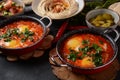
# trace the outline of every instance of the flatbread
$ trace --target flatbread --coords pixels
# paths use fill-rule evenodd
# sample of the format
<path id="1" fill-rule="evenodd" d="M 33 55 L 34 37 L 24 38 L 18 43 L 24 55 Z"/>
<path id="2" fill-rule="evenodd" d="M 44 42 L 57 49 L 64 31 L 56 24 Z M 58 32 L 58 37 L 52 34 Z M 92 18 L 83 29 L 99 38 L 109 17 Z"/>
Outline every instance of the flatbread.
<path id="1" fill-rule="evenodd" d="M 120 2 L 116 2 L 118 3 L 115 3 L 109 6 L 109 9 L 111 9 L 115 11 L 120 15 Z"/>
<path id="2" fill-rule="evenodd" d="M 109 6 L 109 10 L 110 9 L 116 12 L 120 15 L 120 2 L 117 2 Z M 119 27 L 120 25 L 120 20 L 119 22 Z"/>

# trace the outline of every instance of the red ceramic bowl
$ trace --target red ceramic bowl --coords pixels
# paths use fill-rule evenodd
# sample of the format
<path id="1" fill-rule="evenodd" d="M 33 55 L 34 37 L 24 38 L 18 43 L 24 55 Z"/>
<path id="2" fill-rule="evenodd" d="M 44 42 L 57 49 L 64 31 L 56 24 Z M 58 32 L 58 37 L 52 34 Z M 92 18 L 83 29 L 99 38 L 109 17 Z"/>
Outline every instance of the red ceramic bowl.
<path id="1" fill-rule="evenodd" d="M 29 46 L 21 48 L 7 48 L 0 46 L 0 50 L 2 53 L 6 53 L 10 55 L 20 55 L 25 54 L 31 52 L 40 46 L 41 43 L 43 38 L 45 37 L 45 35 L 47 27 L 49 27 L 50 26 L 52 22 L 50 18 L 48 17 L 44 17 L 40 19 L 40 20 L 34 17 L 28 16 L 15 16 L 17 17 L 13 17 L 9 18 L 6 20 L 2 22 L 1 21 L 0 28 L 2 28 L 7 25 L 16 21 L 22 20 L 26 21 L 24 20 L 29 20 L 35 22 L 36 22 L 41 25 L 43 29 L 43 33 L 40 39 L 34 43 Z M 47 19 L 49 20 L 46 20 L 50 22 L 48 24 L 44 24 L 45 20 L 43 19 Z"/>
<path id="2" fill-rule="evenodd" d="M 118 48 L 115 42 L 119 37 L 119 35 L 117 35 L 117 38 L 114 42 L 114 39 L 113 39 L 106 34 L 106 33 L 99 31 L 95 29 L 82 29 L 78 30 L 72 31 L 64 35 L 58 42 L 56 47 L 57 55 L 53 56 L 52 55 L 51 60 L 58 66 L 62 66 L 66 67 L 66 66 L 71 68 L 73 72 L 75 72 L 83 74 L 94 74 L 102 71 L 110 66 L 113 61 L 114 61 L 116 57 L 118 52 Z M 62 44 L 64 41 L 65 40 L 69 37 L 75 34 L 82 34 L 85 33 L 83 34 L 87 33 L 96 35 L 100 35 L 101 36 L 108 41 L 109 41 L 110 45 L 111 44 L 114 51 L 114 53 L 112 57 L 107 63 L 102 65 L 103 66 L 99 66 L 94 68 L 82 68 L 74 66 L 66 61 L 61 53 L 61 50 L 60 52 L 62 45 Z M 57 64 L 54 59 L 55 56 L 58 56 L 60 59 L 64 64 Z M 115 30 L 114 30 L 114 31 L 118 32 Z"/>

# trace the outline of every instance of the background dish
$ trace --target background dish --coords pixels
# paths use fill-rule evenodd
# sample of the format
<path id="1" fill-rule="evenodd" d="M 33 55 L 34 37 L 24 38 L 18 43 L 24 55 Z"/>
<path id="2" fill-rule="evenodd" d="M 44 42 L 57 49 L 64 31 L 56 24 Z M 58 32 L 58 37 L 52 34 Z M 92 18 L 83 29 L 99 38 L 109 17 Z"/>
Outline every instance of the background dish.
<path id="1" fill-rule="evenodd" d="M 14 9 L 12 11 L 10 10 L 11 9 L 11 6 L 10 9 L 9 9 L 9 7 L 8 7 L 10 5 L 10 3 L 13 5 L 12 8 L 14 8 L 13 6 L 14 6 L 13 3 L 10 2 L 9 3 L 6 1 L 7 9 L 6 12 L 7 12 L 7 10 L 9 10 L 8 12 L 9 12 L 11 13 L 14 12 L 15 14 L 12 15 L 8 15 L 8 13 L 7 14 L 6 16 L 0 16 L 0 17 L 9 18 L 10 17 L 16 16 L 24 13 L 24 8 L 25 8 L 25 6 L 24 3 L 21 0 L 12 0 L 12 2 L 15 2 L 15 7 L 17 11 L 17 8 L 16 8 L 17 6 L 20 6 L 22 8 L 18 10 L 21 10 L 20 12 L 15 13 Z M 1 3 L 2 1 L 0 1 Z M 4 2 L 4 0 L 3 1 Z M 22 9 L 22 10 L 21 9 Z M 5 11 L 5 10 L 4 11 Z"/>
<path id="2" fill-rule="evenodd" d="M 85 5 L 85 4 L 84 0 L 76 0 L 76 1 L 79 5 L 78 11 L 71 15 L 67 17 L 61 18 L 59 19 L 65 19 L 76 15 L 82 11 Z M 40 0 L 34 0 L 32 3 L 32 10 L 39 16 L 44 17 L 42 16 L 41 16 L 38 10 L 38 6 L 40 2 Z M 55 19 L 54 17 L 53 19 Z"/>

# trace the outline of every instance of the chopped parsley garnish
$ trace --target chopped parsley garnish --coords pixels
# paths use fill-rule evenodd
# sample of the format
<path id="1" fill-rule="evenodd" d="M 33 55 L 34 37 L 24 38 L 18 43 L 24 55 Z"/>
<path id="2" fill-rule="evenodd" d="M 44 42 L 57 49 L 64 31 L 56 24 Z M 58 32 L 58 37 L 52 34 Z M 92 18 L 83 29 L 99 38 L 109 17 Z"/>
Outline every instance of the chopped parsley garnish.
<path id="1" fill-rule="evenodd" d="M 33 39 L 34 32 L 31 31 L 26 28 L 25 31 L 26 32 L 19 32 L 21 31 L 17 28 L 13 28 L 15 29 L 9 29 L 5 32 L 7 33 L 5 33 L 0 36 L 0 39 L 2 39 L 6 42 L 8 42 L 12 40 L 12 38 L 15 38 L 13 36 L 21 37 L 22 35 L 21 42 L 24 42 L 29 39 L 31 42 L 34 41 L 34 37 Z"/>
<path id="2" fill-rule="evenodd" d="M 82 42 L 83 46 L 85 44 L 89 44 L 90 43 L 89 40 L 83 40 Z"/>
<path id="3" fill-rule="evenodd" d="M 103 44 L 103 41 L 99 40 L 100 44 Z"/>
<path id="4" fill-rule="evenodd" d="M 76 50 L 69 49 L 70 51 L 70 55 L 68 55 L 68 59 L 73 60 L 71 61 L 76 61 L 77 56 L 78 52 L 74 51 Z"/>
<path id="5" fill-rule="evenodd" d="M 95 53 L 97 54 L 93 54 L 93 61 L 96 66 L 100 66 L 103 65 L 102 61 L 102 57 L 100 53 Z"/>
<path id="6" fill-rule="evenodd" d="M 69 48 L 70 54 L 68 55 L 68 59 L 73 60 L 71 61 L 76 61 L 76 59 L 82 59 L 88 56 L 88 57 L 92 57 L 93 60 L 92 60 L 96 66 L 101 66 L 103 64 L 102 59 L 102 55 L 101 57 L 102 52 L 102 48 L 98 45 L 94 43 L 93 42 L 90 46 L 89 43 L 90 43 L 89 40 L 83 40 L 82 45 L 85 47 L 79 48 L 79 51 L 78 52 L 74 50 L 70 49 Z M 79 55 L 80 54 L 82 55 Z"/>
<path id="7" fill-rule="evenodd" d="M 17 35 L 21 34 L 19 32 L 19 30 L 20 29 L 16 28 L 12 30 L 12 33 L 16 35 Z"/>
<path id="8" fill-rule="evenodd" d="M 11 40 L 12 39 L 8 38 L 4 40 L 6 42 L 10 42 Z"/>

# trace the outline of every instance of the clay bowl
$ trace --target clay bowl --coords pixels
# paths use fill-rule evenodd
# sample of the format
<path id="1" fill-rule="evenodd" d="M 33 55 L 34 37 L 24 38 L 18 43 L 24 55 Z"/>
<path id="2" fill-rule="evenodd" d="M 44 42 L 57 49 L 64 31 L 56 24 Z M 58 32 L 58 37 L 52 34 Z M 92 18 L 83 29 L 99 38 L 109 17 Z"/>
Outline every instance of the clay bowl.
<path id="1" fill-rule="evenodd" d="M 0 28 L 4 28 L 5 26 L 17 21 L 23 20 L 24 21 L 29 20 L 37 23 L 40 24 L 43 29 L 43 31 L 42 36 L 38 39 L 40 40 L 38 40 L 34 43 L 29 46 L 28 46 L 21 48 L 7 48 L 0 46 L 0 50 L 3 54 L 4 53 L 11 55 L 19 55 L 26 54 L 31 52 L 40 46 L 41 43 L 43 38 L 45 37 L 46 29 L 46 28 L 50 26 L 52 22 L 50 18 L 48 17 L 44 17 L 40 19 L 34 18 L 36 17 L 26 16 L 15 16 L 17 17 L 13 17 L 9 18 L 1 23 L 0 26 Z M 45 24 L 46 19 L 48 22 L 49 20 L 48 24 Z"/>
<path id="2" fill-rule="evenodd" d="M 55 55 L 51 57 L 51 60 L 56 64 L 53 64 L 57 66 L 68 67 L 74 72 L 82 74 L 94 74 L 102 71 L 109 67 L 111 64 L 115 59 L 118 53 L 118 48 L 115 42 L 118 40 L 119 36 L 119 34 L 117 38 L 118 39 L 113 39 L 109 36 L 107 34 L 105 30 L 105 33 L 95 29 L 82 29 L 78 30 L 72 31 L 64 35 L 58 42 L 56 48 L 57 55 Z M 106 63 L 100 66 L 99 66 L 92 68 L 83 68 L 76 66 L 72 65 L 71 63 L 67 62 L 63 56 L 62 52 L 61 54 L 61 49 L 63 46 L 62 45 L 66 39 L 72 36 L 72 35 L 79 34 L 86 34 L 86 33 L 95 35 L 99 35 L 109 42 L 110 44 L 111 46 L 112 44 L 113 52 L 115 54 L 113 54 L 111 59 Z M 64 64 L 57 64 L 55 60 L 53 59 L 57 56 L 58 56 L 63 63 Z M 112 28 L 111 30 L 113 30 Z"/>

